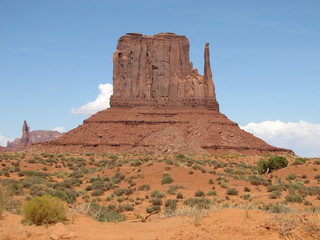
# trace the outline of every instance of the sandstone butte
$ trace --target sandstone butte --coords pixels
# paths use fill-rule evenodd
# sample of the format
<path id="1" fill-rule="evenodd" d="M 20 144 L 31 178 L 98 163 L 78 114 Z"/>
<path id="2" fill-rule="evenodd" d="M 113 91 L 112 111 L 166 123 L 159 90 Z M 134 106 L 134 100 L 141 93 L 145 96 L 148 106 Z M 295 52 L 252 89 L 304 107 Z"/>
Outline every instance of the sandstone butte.
<path id="1" fill-rule="evenodd" d="M 209 57 L 209 43 L 205 44 L 204 53 L 204 76 L 200 75 L 189 59 L 189 42 L 187 37 L 177 35 L 173 33 L 162 33 L 151 36 L 147 36 L 137 33 L 127 33 L 118 40 L 117 48 L 113 56 L 113 82 L 114 92 L 110 99 L 111 108 L 99 112 L 84 120 L 83 124 L 72 130 L 55 140 L 45 143 L 33 144 L 29 149 L 30 151 L 83 153 L 88 152 L 163 154 L 174 154 L 178 153 L 193 154 L 237 153 L 253 155 L 269 154 L 295 155 L 291 150 L 274 147 L 249 133 L 240 129 L 237 123 L 233 122 L 220 112 L 216 97 Z"/>

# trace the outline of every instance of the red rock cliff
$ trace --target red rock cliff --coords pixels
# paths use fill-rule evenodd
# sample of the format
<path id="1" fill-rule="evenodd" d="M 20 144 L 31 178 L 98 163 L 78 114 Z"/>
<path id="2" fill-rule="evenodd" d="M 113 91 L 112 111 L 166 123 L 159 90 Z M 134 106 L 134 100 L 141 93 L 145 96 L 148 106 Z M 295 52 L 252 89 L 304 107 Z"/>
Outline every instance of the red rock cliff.
<path id="1" fill-rule="evenodd" d="M 175 107 L 190 107 L 203 106 L 213 110 L 219 111 L 219 106 L 216 100 L 209 58 L 209 48 L 207 43 L 205 49 L 205 59 L 204 76 L 200 75 L 189 60 L 189 41 L 185 36 L 181 36 L 171 33 L 163 33 L 152 36 L 146 36 L 136 33 L 131 33 L 123 36 L 119 39 L 116 51 L 113 56 L 114 70 L 113 75 L 114 93 L 110 100 L 111 107 L 155 106 L 158 107 L 168 106 Z"/>

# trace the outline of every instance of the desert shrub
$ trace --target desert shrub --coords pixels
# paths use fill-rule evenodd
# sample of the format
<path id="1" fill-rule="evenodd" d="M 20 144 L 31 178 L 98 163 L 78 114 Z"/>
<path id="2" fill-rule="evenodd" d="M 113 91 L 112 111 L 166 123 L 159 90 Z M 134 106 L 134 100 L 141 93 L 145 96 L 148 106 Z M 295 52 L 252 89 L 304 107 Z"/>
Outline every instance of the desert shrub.
<path id="1" fill-rule="evenodd" d="M 134 160 L 131 164 L 132 165 L 130 166 L 137 167 L 143 164 L 142 163 L 140 160 Z"/>
<path id="2" fill-rule="evenodd" d="M 114 195 L 118 196 L 122 196 L 124 194 L 125 190 L 123 189 L 117 189 L 114 191 Z"/>
<path id="3" fill-rule="evenodd" d="M 294 160 L 293 165 L 302 165 L 308 160 L 305 158 L 298 158 Z"/>
<path id="4" fill-rule="evenodd" d="M 297 175 L 295 174 L 289 174 L 286 179 L 287 181 L 291 181 L 297 178 Z"/>
<path id="5" fill-rule="evenodd" d="M 33 170 L 22 170 L 24 171 L 20 171 L 18 174 L 19 176 L 23 176 L 32 177 L 32 176 L 45 178 L 45 177 L 49 177 L 51 174 L 43 172 L 41 172 Z"/>
<path id="6" fill-rule="evenodd" d="M 195 164 L 192 168 L 195 170 L 199 170 L 203 173 L 206 173 L 206 169 L 205 169 L 201 166 L 196 164 L 196 166 Z"/>
<path id="7" fill-rule="evenodd" d="M 20 201 L 17 200 L 13 198 L 13 192 L 12 192 L 5 186 L 0 185 L 0 208 L 3 210 L 7 210 L 11 212 L 16 214 L 20 212 L 20 205 L 21 205 Z"/>
<path id="8" fill-rule="evenodd" d="M 165 205 L 164 203 L 165 209 L 168 213 L 169 212 L 174 212 L 176 210 L 177 206 L 176 200 L 170 199 L 168 200 L 166 200 Z"/>
<path id="9" fill-rule="evenodd" d="M 46 190 L 47 190 L 47 186 L 43 184 L 35 184 L 31 186 L 29 192 L 30 195 L 36 196 L 40 196 L 44 195 Z"/>
<path id="10" fill-rule="evenodd" d="M 100 196 L 104 194 L 105 190 L 103 189 L 96 189 L 92 191 L 91 195 L 94 196 Z"/>
<path id="11" fill-rule="evenodd" d="M 103 159 L 99 161 L 95 164 L 95 166 L 100 167 L 105 167 L 108 163 L 108 161 L 104 159 Z"/>
<path id="12" fill-rule="evenodd" d="M 227 195 L 238 195 L 238 190 L 235 188 L 228 188 L 226 192 Z"/>
<path id="13" fill-rule="evenodd" d="M 169 186 L 169 187 L 166 191 L 167 194 L 174 195 L 176 194 L 176 190 L 181 189 L 185 188 L 184 187 L 183 185 L 171 185 L 173 186 Z"/>
<path id="14" fill-rule="evenodd" d="M 271 185 L 267 186 L 267 191 L 270 192 L 277 191 L 281 192 L 286 189 L 286 186 L 282 184 L 274 184 L 276 185 Z"/>
<path id="15" fill-rule="evenodd" d="M 222 181 L 220 182 L 219 183 L 221 188 L 223 188 L 227 189 L 228 187 L 228 186 L 227 182 L 223 181 Z"/>
<path id="16" fill-rule="evenodd" d="M 203 191 L 199 190 L 195 192 L 195 197 L 201 197 L 205 196 L 205 193 Z"/>
<path id="17" fill-rule="evenodd" d="M 208 182 L 210 184 L 214 184 L 214 180 L 213 179 L 209 179 Z"/>
<path id="18" fill-rule="evenodd" d="M 153 206 L 161 206 L 163 203 L 161 199 L 162 198 L 153 198 L 155 199 L 151 199 L 150 201 Z"/>
<path id="19" fill-rule="evenodd" d="M 320 180 L 320 174 L 318 174 L 313 177 L 315 178 L 313 179 Z"/>
<path id="20" fill-rule="evenodd" d="M 251 200 L 252 199 L 251 194 L 247 193 L 249 194 L 245 194 L 242 196 L 244 200 Z"/>
<path id="21" fill-rule="evenodd" d="M 179 191 L 176 195 L 176 198 L 179 199 L 183 199 L 184 197 L 182 193 L 180 192 Z"/>
<path id="22" fill-rule="evenodd" d="M 138 187 L 138 191 L 146 191 L 150 190 L 150 185 L 148 184 L 144 184 Z"/>
<path id="23" fill-rule="evenodd" d="M 226 167 L 228 165 L 224 162 L 215 160 L 212 162 L 215 169 L 222 168 Z"/>
<path id="24" fill-rule="evenodd" d="M 123 204 L 125 205 L 119 205 L 118 207 L 118 211 L 122 212 L 125 211 L 133 211 L 134 209 L 134 207 L 132 205 L 128 204 Z"/>
<path id="25" fill-rule="evenodd" d="M 278 203 L 274 204 L 270 204 L 266 207 L 267 211 L 274 213 L 286 213 L 291 212 L 291 209 L 286 205 L 282 203 Z"/>
<path id="26" fill-rule="evenodd" d="M 76 178 L 69 178 L 71 179 L 67 179 L 61 182 L 54 185 L 54 188 L 58 189 L 63 188 L 61 189 L 68 188 L 79 187 L 82 183 L 82 181 L 80 179 Z"/>
<path id="27" fill-rule="evenodd" d="M 211 191 L 208 191 L 206 195 L 209 196 L 217 196 L 217 192 L 213 190 L 209 190 Z"/>
<path id="28" fill-rule="evenodd" d="M 200 209 L 210 209 L 210 208 L 212 204 L 212 202 L 208 199 L 203 197 L 201 198 L 190 198 L 184 201 L 184 205 L 195 208 Z"/>
<path id="29" fill-rule="evenodd" d="M 302 203 L 303 199 L 303 197 L 301 195 L 297 194 L 291 194 L 287 195 L 285 199 L 287 200 L 285 201 L 297 203 Z"/>
<path id="30" fill-rule="evenodd" d="M 153 206 L 146 208 L 146 210 L 147 213 L 152 213 L 156 211 L 160 211 L 161 209 L 161 207 L 159 206 Z"/>
<path id="31" fill-rule="evenodd" d="M 166 195 L 157 190 L 153 190 L 155 191 L 151 192 L 151 197 L 160 198 L 164 198 L 165 196 Z"/>
<path id="32" fill-rule="evenodd" d="M 244 191 L 247 192 L 251 192 L 251 189 L 250 188 L 246 186 L 245 188 L 244 186 Z"/>
<path id="33" fill-rule="evenodd" d="M 113 207 L 109 206 L 110 207 L 106 206 L 95 203 L 91 203 L 88 207 L 87 214 L 97 220 L 101 222 L 120 222 L 124 220 L 125 218 L 123 215 L 115 211 Z"/>
<path id="34" fill-rule="evenodd" d="M 164 173 L 162 177 L 161 185 L 162 183 L 162 185 L 167 184 L 169 184 L 173 182 L 174 180 L 168 173 Z"/>
<path id="35" fill-rule="evenodd" d="M 259 174 L 264 174 L 268 171 L 271 172 L 275 170 L 283 168 L 288 166 L 288 162 L 286 158 L 282 156 L 272 156 L 274 157 L 270 157 L 268 160 L 260 159 L 260 161 L 258 163 L 258 170 Z"/>
<path id="36" fill-rule="evenodd" d="M 121 181 L 125 179 L 125 175 L 124 175 L 119 172 L 115 173 L 115 174 L 112 178 L 112 182 L 115 184 L 117 184 L 121 182 Z"/>
<path id="37" fill-rule="evenodd" d="M 308 188 L 301 182 L 297 181 L 297 182 L 287 184 L 287 188 L 288 188 L 290 194 L 292 194 L 296 193 L 296 192 L 300 194 L 304 197 L 308 195 L 309 194 L 308 192 Z"/>
<path id="38" fill-rule="evenodd" d="M 270 184 L 270 182 L 262 177 L 260 176 L 254 175 L 250 175 L 248 178 L 249 182 L 253 185 L 260 186 L 258 185 L 262 185 L 266 186 Z"/>
<path id="39" fill-rule="evenodd" d="M 75 202 L 77 197 L 79 194 L 78 192 L 73 189 L 67 189 L 61 190 L 57 189 L 59 190 L 51 190 L 47 191 L 47 193 L 55 197 L 57 197 L 62 200 L 68 203 L 73 203 Z"/>
<path id="40" fill-rule="evenodd" d="M 45 179 L 41 177 L 35 176 L 30 176 L 32 177 L 27 177 L 22 180 L 21 183 L 24 189 L 25 188 L 29 188 L 33 185 L 38 184 L 45 184 Z"/>
<path id="41" fill-rule="evenodd" d="M 26 202 L 23 208 L 24 220 L 25 223 L 38 225 L 49 224 L 60 222 L 66 220 L 66 212 L 63 203 L 59 198 L 48 195 L 42 195 L 44 196 L 34 198 Z"/>
<path id="42" fill-rule="evenodd" d="M 276 199 L 280 198 L 282 194 L 281 191 L 272 191 L 269 196 L 271 200 L 272 199 Z"/>
<path id="43" fill-rule="evenodd" d="M 109 159 L 113 160 L 117 160 L 118 158 L 118 156 L 114 154 L 112 154 L 108 156 L 109 158 Z"/>
<path id="44" fill-rule="evenodd" d="M 6 184 L 7 187 L 9 191 L 15 195 L 22 195 L 23 193 L 23 187 L 21 183 L 15 180 L 13 182 Z"/>
<path id="45" fill-rule="evenodd" d="M 307 188 L 308 190 L 308 194 L 312 196 L 313 195 L 320 195 L 320 187 L 318 186 L 312 186 Z"/>
<path id="46" fill-rule="evenodd" d="M 181 160 L 186 158 L 187 157 L 183 154 L 176 154 L 175 157 L 177 160 Z"/>
<path id="47" fill-rule="evenodd" d="M 165 163 L 168 165 L 174 165 L 174 163 L 172 159 L 165 159 Z"/>

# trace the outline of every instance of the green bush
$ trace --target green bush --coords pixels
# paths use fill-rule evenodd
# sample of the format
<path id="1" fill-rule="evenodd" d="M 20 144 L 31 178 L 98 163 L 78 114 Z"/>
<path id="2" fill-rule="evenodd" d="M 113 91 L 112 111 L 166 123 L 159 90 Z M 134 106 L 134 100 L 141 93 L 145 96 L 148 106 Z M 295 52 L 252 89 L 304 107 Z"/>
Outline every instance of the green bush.
<path id="1" fill-rule="evenodd" d="M 176 200 L 170 199 L 168 200 L 166 200 L 165 205 L 166 210 L 165 208 L 165 210 L 168 212 L 174 212 L 176 210 L 177 206 Z"/>
<path id="2" fill-rule="evenodd" d="M 63 202 L 59 198 L 48 195 L 42 195 L 44 196 L 34 198 L 26 202 L 23 208 L 24 222 L 38 225 L 49 224 L 60 222 L 66 220 L 66 213 Z"/>
<path id="3" fill-rule="evenodd" d="M 287 181 L 291 181 L 297 178 L 297 175 L 295 174 L 289 174 L 286 179 Z"/>
<path id="4" fill-rule="evenodd" d="M 205 196 L 205 193 L 203 191 L 199 190 L 195 192 L 195 197 L 201 197 Z"/>
<path id="5" fill-rule="evenodd" d="M 248 178 L 249 182 L 253 185 L 260 186 L 258 185 L 262 185 L 266 186 L 270 184 L 269 181 L 265 180 L 263 177 L 255 175 L 250 175 Z"/>
<path id="6" fill-rule="evenodd" d="M 258 170 L 259 174 L 264 174 L 268 172 L 268 171 L 271 172 L 275 170 L 283 168 L 288 166 L 288 162 L 286 158 L 282 156 L 273 156 L 272 158 L 271 156 L 268 160 L 260 159 L 260 161 L 258 163 Z"/>
<path id="7" fill-rule="evenodd" d="M 21 206 L 19 201 L 13 198 L 13 194 L 7 187 L 3 186 L 0 185 L 0 208 L 4 209 L 2 210 L 7 210 L 13 213 L 18 214 L 20 211 L 20 206 Z"/>
<path id="8" fill-rule="evenodd" d="M 29 188 L 33 185 L 38 184 L 45 184 L 45 182 L 46 182 L 44 178 L 36 176 L 30 176 L 32 177 L 27 177 L 22 180 L 21 183 L 24 189 L 25 188 Z"/>
<path id="9" fill-rule="evenodd" d="M 161 185 L 162 183 L 162 185 L 167 184 L 169 184 L 173 182 L 174 180 L 168 173 L 164 173 L 162 177 Z"/>
<path id="10" fill-rule="evenodd" d="M 295 161 L 293 163 L 293 165 L 302 165 L 308 160 L 305 158 L 299 158 L 295 159 Z"/>
<path id="11" fill-rule="evenodd" d="M 209 190 L 211 191 L 208 191 L 206 195 L 209 196 L 217 196 L 217 192 L 213 190 Z"/>
<path id="12" fill-rule="evenodd" d="M 94 203 L 93 203 L 89 205 L 89 210 L 88 214 L 94 218 L 95 219 L 101 222 L 119 222 L 124 220 L 125 218 L 123 215 L 115 211 L 111 206 L 107 207 L 108 206 L 101 205 Z"/>
<path id="13" fill-rule="evenodd" d="M 277 184 L 273 185 L 269 185 L 267 188 L 267 190 L 268 192 L 279 191 L 281 192 L 286 189 L 286 186 L 282 184 Z"/>
<path id="14" fill-rule="evenodd" d="M 161 206 L 163 203 L 161 199 L 162 198 L 155 198 L 149 201 L 151 202 L 153 206 Z"/>
<path id="15" fill-rule="evenodd" d="M 228 188 L 226 192 L 227 195 L 238 195 L 238 190 L 234 188 Z"/>
<path id="16" fill-rule="evenodd" d="M 281 203 L 277 203 L 275 204 L 271 204 L 267 206 L 267 210 L 270 212 L 275 213 L 286 213 L 291 212 L 291 209 L 286 205 Z"/>
<path id="17" fill-rule="evenodd" d="M 300 195 L 296 194 L 290 194 L 288 195 L 287 195 L 285 199 L 289 202 L 302 203 L 303 199 L 304 198 Z"/>
<path id="18" fill-rule="evenodd" d="M 174 157 L 178 160 L 181 160 L 186 158 L 187 157 L 183 154 L 178 154 Z"/>
<path id="19" fill-rule="evenodd" d="M 150 185 L 148 184 L 144 184 L 138 187 L 138 191 L 146 191 L 150 190 Z"/>
<path id="20" fill-rule="evenodd" d="M 161 207 L 159 206 L 152 206 L 147 208 L 146 209 L 147 213 L 152 213 L 156 211 L 160 211 L 161 209 Z"/>
<path id="21" fill-rule="evenodd" d="M 59 190 L 49 190 L 47 193 L 55 197 L 57 197 L 64 201 L 68 203 L 73 203 L 75 202 L 77 197 L 79 194 L 78 192 L 73 189 L 66 189 L 62 190 L 58 189 Z"/>
<path id="22" fill-rule="evenodd" d="M 209 199 L 205 198 L 201 197 L 203 198 L 190 198 L 184 201 L 184 205 L 192 207 L 199 209 L 210 209 L 210 208 L 212 204 L 212 203 Z"/>
<path id="23" fill-rule="evenodd" d="M 252 199 L 251 194 L 244 194 L 243 197 L 243 199 L 247 200 L 251 200 Z"/>
<path id="24" fill-rule="evenodd" d="M 179 191 L 176 195 L 176 198 L 179 199 L 183 199 L 184 197 L 182 193 L 180 192 Z"/>
<path id="25" fill-rule="evenodd" d="M 281 191 L 272 191 L 269 196 L 271 200 L 272 199 L 276 199 L 280 198 L 282 194 Z"/>
<path id="26" fill-rule="evenodd" d="M 155 191 L 151 192 L 151 197 L 160 198 L 164 198 L 166 195 L 157 190 L 153 190 Z"/>

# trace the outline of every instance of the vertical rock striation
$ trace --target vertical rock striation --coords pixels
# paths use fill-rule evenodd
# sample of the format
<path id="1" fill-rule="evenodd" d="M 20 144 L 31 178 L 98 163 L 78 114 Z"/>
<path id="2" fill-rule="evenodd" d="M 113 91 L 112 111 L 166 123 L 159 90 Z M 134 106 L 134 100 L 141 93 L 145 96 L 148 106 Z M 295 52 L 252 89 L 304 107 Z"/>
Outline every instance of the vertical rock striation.
<path id="1" fill-rule="evenodd" d="M 192 107 L 203 106 L 213 110 L 219 111 L 219 106 L 217 101 L 216 101 L 209 58 L 209 48 L 207 43 L 205 49 L 205 76 L 199 75 L 197 69 L 193 69 L 193 65 L 189 60 L 189 41 L 185 36 L 181 36 L 171 33 L 163 33 L 152 36 L 145 36 L 141 34 L 132 33 L 125 35 L 119 39 L 116 51 L 113 56 L 114 70 L 113 75 L 114 89 L 114 93 L 110 100 L 111 107 L 132 107 L 136 106 L 173 107 Z"/>

